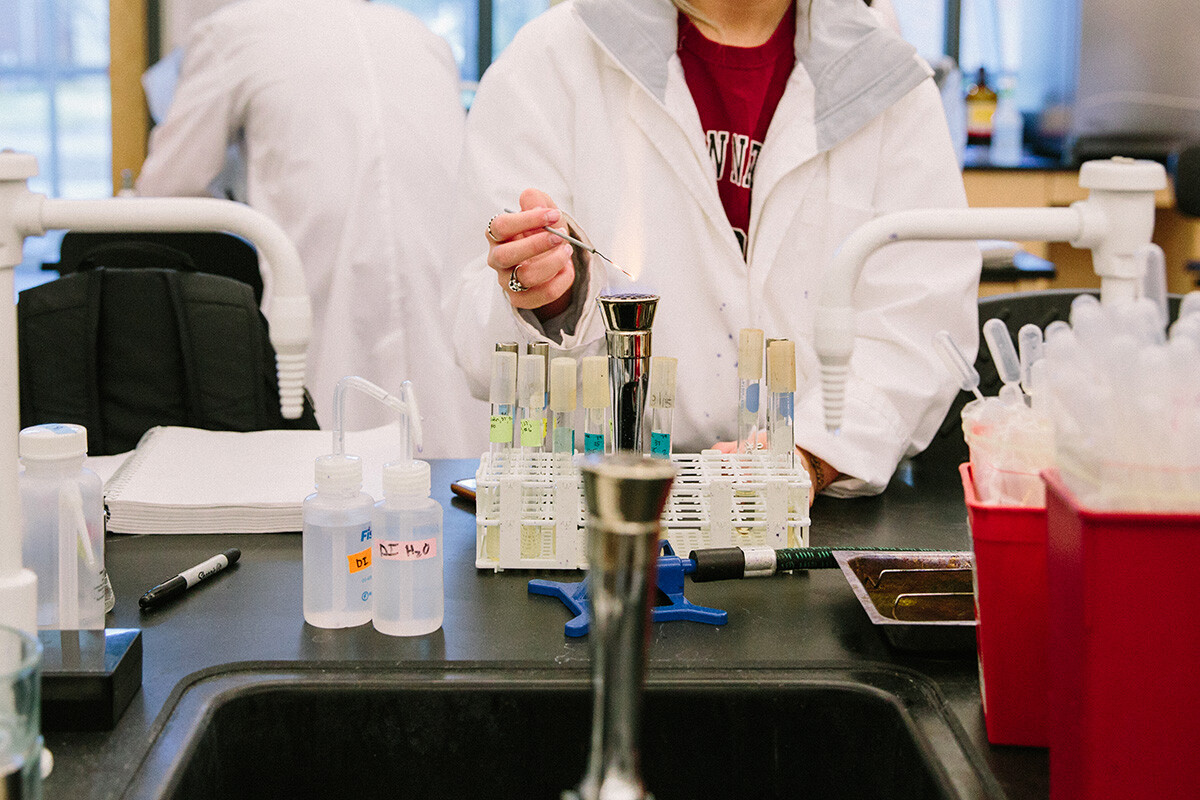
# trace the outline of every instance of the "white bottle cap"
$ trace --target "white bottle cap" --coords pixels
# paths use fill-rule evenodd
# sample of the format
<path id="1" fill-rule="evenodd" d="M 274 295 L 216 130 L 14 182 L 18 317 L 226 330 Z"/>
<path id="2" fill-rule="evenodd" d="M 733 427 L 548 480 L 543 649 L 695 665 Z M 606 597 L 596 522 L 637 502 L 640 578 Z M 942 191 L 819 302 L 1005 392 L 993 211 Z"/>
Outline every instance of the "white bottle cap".
<path id="1" fill-rule="evenodd" d="M 771 342 L 767 349 L 768 373 L 768 391 L 773 392 L 796 392 L 796 372 L 795 345 L 793 341 L 786 339 L 779 339 Z"/>
<path id="2" fill-rule="evenodd" d="M 86 428 L 80 425 L 63 423 L 49 423 L 25 428 L 19 432 L 19 458 L 30 460 L 53 460 L 84 456 L 87 452 L 87 435 Z"/>
<path id="3" fill-rule="evenodd" d="M 350 455 L 335 455 L 331 454 L 321 456 L 315 459 L 315 485 L 318 490 L 344 491 L 361 489 L 363 469 L 361 460 L 358 456 Z"/>
<path id="4" fill-rule="evenodd" d="M 761 380 L 763 373 L 763 352 L 764 332 L 759 329 L 746 328 L 741 330 L 739 336 L 738 363 L 738 378 L 744 380 Z"/>
<path id="5" fill-rule="evenodd" d="M 663 356 L 653 356 L 651 360 L 649 394 L 648 403 L 651 408 L 670 409 L 674 406 L 678 358 Z"/>
<path id="6" fill-rule="evenodd" d="M 538 409 L 543 409 L 545 405 L 546 379 L 545 372 L 546 362 L 544 357 L 540 355 L 521 355 L 518 362 L 518 406 Z"/>
<path id="7" fill-rule="evenodd" d="M 551 365 L 551 373 L 550 408 L 557 412 L 575 411 L 577 398 L 577 368 L 576 361 L 569 357 L 559 357 L 552 360 Z"/>
<path id="8" fill-rule="evenodd" d="M 429 497 L 431 492 L 430 463 L 419 460 L 413 460 L 405 462 L 392 462 L 384 465 L 382 476 L 382 487 L 385 496 L 408 496 Z"/>
<path id="9" fill-rule="evenodd" d="M 582 404 L 584 408 L 596 409 L 609 407 L 611 403 L 608 378 L 608 356 L 589 356 L 582 359 Z"/>
<path id="10" fill-rule="evenodd" d="M 501 351 L 497 350 L 493 354 L 489 402 L 494 405 L 515 405 L 517 377 L 517 353 L 512 351 Z"/>

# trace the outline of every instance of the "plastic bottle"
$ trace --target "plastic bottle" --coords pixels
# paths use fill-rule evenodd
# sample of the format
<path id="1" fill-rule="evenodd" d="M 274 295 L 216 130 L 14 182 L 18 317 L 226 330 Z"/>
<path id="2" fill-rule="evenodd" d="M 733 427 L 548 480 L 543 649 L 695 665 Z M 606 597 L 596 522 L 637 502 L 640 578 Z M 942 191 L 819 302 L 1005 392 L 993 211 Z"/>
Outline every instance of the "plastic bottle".
<path id="1" fill-rule="evenodd" d="M 322 628 L 342 628 L 368 623 L 372 615 L 372 536 L 371 519 L 375 499 L 362 491 L 362 462 L 357 456 L 332 454 L 318 457 L 315 462 L 315 492 L 304 499 L 302 540 L 303 566 L 303 615 L 308 624 Z"/>
<path id="2" fill-rule="evenodd" d="M 975 83 L 970 86 L 966 95 L 968 144 L 990 145 L 993 131 L 993 117 L 997 104 L 997 96 L 994 90 L 988 85 L 986 69 L 980 66 L 977 73 Z"/>
<path id="3" fill-rule="evenodd" d="M 1001 86 L 997 103 L 992 119 L 992 132 L 989 153 L 989 160 L 992 164 L 1000 166 L 1017 166 L 1021 162 L 1023 143 L 1023 117 L 1017 106 L 1011 81 Z"/>
<path id="4" fill-rule="evenodd" d="M 37 624 L 40 629 L 78 630 L 104 628 L 107 577 L 104 571 L 104 513 L 101 478 L 84 467 L 88 436 L 83 426 L 57 423 L 32 426 L 19 432 L 19 456 L 24 467 L 20 480 L 24 564 L 38 576 Z"/>
<path id="5" fill-rule="evenodd" d="M 374 553 L 373 626 L 382 633 L 398 636 L 413 636 L 431 633 L 442 626 L 444 611 L 443 580 L 443 513 L 441 505 L 430 497 L 430 468 L 427 462 L 407 459 L 385 465 L 383 475 L 384 499 L 375 505 L 373 528 L 375 535 Z"/>

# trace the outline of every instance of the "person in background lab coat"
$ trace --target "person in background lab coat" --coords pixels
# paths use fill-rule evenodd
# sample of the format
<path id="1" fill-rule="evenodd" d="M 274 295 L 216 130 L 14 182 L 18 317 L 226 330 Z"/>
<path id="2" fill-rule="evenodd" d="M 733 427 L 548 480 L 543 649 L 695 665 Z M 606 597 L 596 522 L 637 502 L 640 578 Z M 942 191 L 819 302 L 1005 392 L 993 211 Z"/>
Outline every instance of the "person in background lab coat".
<path id="1" fill-rule="evenodd" d="M 344 375 L 360 375 L 395 393 L 404 379 L 412 380 L 426 430 L 424 455 L 434 457 L 475 457 L 486 448 L 486 405 L 471 399 L 461 372 L 455 367 L 444 318 L 439 314 L 446 217 L 450 210 L 452 178 L 461 148 L 464 120 L 457 69 L 448 45 L 405 10 L 365 0 L 240 0 L 202 19 L 190 34 L 176 91 L 165 120 L 155 128 L 136 189 L 143 195 L 202 195 L 224 164 L 227 145 L 244 136 L 248 203 L 277 222 L 296 244 L 305 270 L 314 315 L 306 381 L 323 428 L 331 425 L 334 385 Z M 361 400 L 347 424 L 388 422 L 395 414 Z"/>
<path id="2" fill-rule="evenodd" d="M 817 491 L 843 496 L 882 492 L 901 458 L 926 447 L 958 389 L 931 346 L 934 333 L 946 328 L 972 359 L 977 345 L 978 250 L 973 243 L 899 243 L 870 257 L 854 290 L 857 331 L 844 424 L 838 436 L 825 431 L 812 326 L 821 279 L 841 241 L 862 224 L 881 214 L 920 207 L 964 208 L 965 192 L 930 69 L 874 10 L 848 0 L 691 0 L 579 0 L 553 8 L 526 26 L 484 76 L 472 107 L 464 149 L 454 260 L 465 265 L 454 307 L 456 354 L 479 397 L 486 391 L 491 342 L 516 338 L 548 342 L 575 357 L 604 352 L 604 329 L 595 301 L 601 292 L 637 289 L 660 294 L 653 332 L 653 353 L 679 358 L 674 427 L 675 449 L 693 452 L 736 437 L 738 331 L 749 326 L 797 342 L 796 441 Z M 540 226 L 568 226 L 633 275 L 633 280 L 599 258 L 588 258 Z"/>

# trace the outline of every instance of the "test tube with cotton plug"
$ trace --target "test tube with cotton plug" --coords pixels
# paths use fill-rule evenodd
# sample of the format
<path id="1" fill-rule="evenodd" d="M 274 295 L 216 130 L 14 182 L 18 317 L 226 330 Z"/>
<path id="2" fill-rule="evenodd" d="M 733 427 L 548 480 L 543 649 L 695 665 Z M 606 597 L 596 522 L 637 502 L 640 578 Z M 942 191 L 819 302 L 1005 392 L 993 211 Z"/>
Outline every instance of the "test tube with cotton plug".
<path id="1" fill-rule="evenodd" d="M 517 354 L 513 351 L 496 350 L 493 354 L 489 398 L 490 402 L 489 449 L 493 465 L 503 459 L 506 467 L 511 464 L 511 459 L 504 459 L 512 450 L 514 439 L 514 426 L 516 415 L 517 377 Z"/>
<path id="2" fill-rule="evenodd" d="M 550 399 L 550 407 L 552 415 L 552 453 L 573 455 L 575 451 L 575 416 L 577 401 L 577 362 L 571 357 L 559 357 L 551 360 Z"/>
<path id="3" fill-rule="evenodd" d="M 738 366 L 739 395 L 738 416 L 737 420 L 738 430 L 737 451 L 741 453 L 752 453 L 758 449 L 758 441 L 761 428 L 761 412 L 760 393 L 764 359 L 764 333 L 761 329 L 744 328 L 739 333 Z"/>
<path id="4" fill-rule="evenodd" d="M 796 450 L 794 428 L 794 396 L 796 389 L 795 343 L 787 339 L 775 339 L 767 347 L 767 380 L 769 397 L 768 414 L 768 445 L 771 452 L 781 454 L 789 467 L 794 466 Z"/>
<path id="5" fill-rule="evenodd" d="M 605 453 L 607 437 L 610 427 L 611 396 L 608 377 L 608 356 L 589 356 L 582 359 L 581 372 L 583 419 L 583 441 L 585 453 Z"/>
<path id="6" fill-rule="evenodd" d="M 373 542 L 371 520 L 375 499 L 362 491 L 363 471 L 361 458 L 344 453 L 345 396 L 349 390 L 359 391 L 400 412 L 403 417 L 412 416 L 418 427 L 410 383 L 404 382 L 400 398 L 360 376 L 345 376 L 335 385 L 334 400 L 332 453 L 316 458 L 314 466 L 315 492 L 307 497 L 302 504 L 302 600 L 305 622 L 316 627 L 333 629 L 363 625 L 372 618 L 372 556 Z"/>
<path id="7" fill-rule="evenodd" d="M 517 399 L 518 413 L 517 427 L 520 447 L 523 452 L 542 452 L 544 448 L 546 431 L 545 359 L 540 355 L 526 355 L 519 356 L 517 373 L 518 393 Z"/>
<path id="8" fill-rule="evenodd" d="M 672 452 L 672 429 L 678 359 L 673 357 L 661 356 L 652 356 L 650 363 L 650 381 L 648 401 L 650 412 L 650 455 L 657 458 L 669 459 Z"/>

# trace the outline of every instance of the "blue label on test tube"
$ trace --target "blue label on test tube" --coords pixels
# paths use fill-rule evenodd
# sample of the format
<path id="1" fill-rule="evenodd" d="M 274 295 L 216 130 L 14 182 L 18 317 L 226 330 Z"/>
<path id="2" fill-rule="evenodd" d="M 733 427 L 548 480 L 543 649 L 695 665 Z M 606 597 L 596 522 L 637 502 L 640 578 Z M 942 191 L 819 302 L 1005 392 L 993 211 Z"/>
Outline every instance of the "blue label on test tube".
<path id="1" fill-rule="evenodd" d="M 754 382 L 746 386 L 745 401 L 745 406 L 747 411 L 755 413 L 759 410 L 759 402 L 760 383 Z"/>

